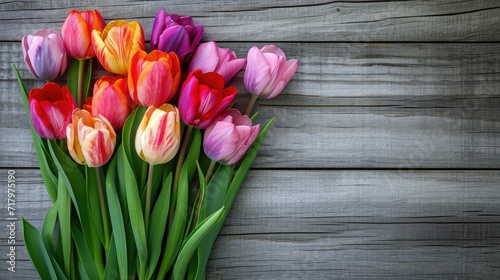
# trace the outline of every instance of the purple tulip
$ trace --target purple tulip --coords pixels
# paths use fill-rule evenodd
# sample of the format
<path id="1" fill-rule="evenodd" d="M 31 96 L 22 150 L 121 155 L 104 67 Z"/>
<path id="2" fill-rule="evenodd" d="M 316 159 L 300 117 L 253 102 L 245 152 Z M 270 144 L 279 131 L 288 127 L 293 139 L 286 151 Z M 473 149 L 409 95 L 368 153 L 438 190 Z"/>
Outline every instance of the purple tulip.
<path id="1" fill-rule="evenodd" d="M 153 49 L 157 50 L 161 50 L 165 52 L 175 52 L 178 56 L 181 62 L 185 62 L 201 39 L 203 35 L 204 29 L 202 25 L 195 25 L 191 17 L 187 16 L 182 16 L 175 14 L 169 14 L 165 9 L 161 9 L 157 14 L 154 22 L 150 41 Z"/>
<path id="2" fill-rule="evenodd" d="M 221 48 L 217 46 L 215 42 L 212 41 L 206 42 L 199 45 L 194 52 L 187 72 L 191 72 L 196 69 L 201 69 L 202 73 L 211 72 L 216 72 L 222 75 L 226 84 L 242 68 L 246 61 L 246 59 L 237 59 L 235 52 L 227 48 Z"/>
<path id="3" fill-rule="evenodd" d="M 296 71 L 298 66 L 298 61 L 295 59 L 287 60 L 284 52 L 278 47 L 274 45 L 267 45 L 260 49 L 255 46 L 248 51 L 247 58 L 247 64 L 244 76 L 244 83 L 247 90 L 255 96 L 267 99 L 273 98 L 279 94 L 284 88 Z"/>
<path id="4" fill-rule="evenodd" d="M 258 124 L 252 127 L 252 122 L 248 116 L 241 114 L 237 109 L 230 109 L 221 115 L 218 120 L 206 129 L 204 136 L 203 146 L 205 153 L 211 160 L 220 162 L 226 165 L 230 165 L 238 162 L 255 140 L 260 130 L 260 125 Z"/>
<path id="5" fill-rule="evenodd" d="M 49 81 L 54 79 L 63 74 L 67 67 L 67 57 L 61 36 L 54 30 L 38 30 L 32 35 L 25 35 L 22 39 L 22 48 L 24 59 L 29 71 L 38 79 Z"/>

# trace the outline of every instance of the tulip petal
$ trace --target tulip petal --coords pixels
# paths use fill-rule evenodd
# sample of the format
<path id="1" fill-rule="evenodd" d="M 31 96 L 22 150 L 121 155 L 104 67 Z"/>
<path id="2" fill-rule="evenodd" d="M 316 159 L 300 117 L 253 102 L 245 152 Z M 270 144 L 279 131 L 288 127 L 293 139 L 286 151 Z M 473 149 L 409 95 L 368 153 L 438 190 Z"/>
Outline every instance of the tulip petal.
<path id="1" fill-rule="evenodd" d="M 263 53 L 255 46 L 248 51 L 247 60 L 247 65 L 244 76 L 244 83 L 247 90 L 254 95 L 259 95 L 267 85 L 270 81 L 269 73 L 270 71 L 270 67 Z"/>
<path id="2" fill-rule="evenodd" d="M 200 69 L 203 73 L 215 71 L 219 61 L 220 57 L 218 53 L 216 43 L 211 41 L 199 45 L 195 50 L 192 57 L 188 70 L 189 73 L 196 69 Z"/>

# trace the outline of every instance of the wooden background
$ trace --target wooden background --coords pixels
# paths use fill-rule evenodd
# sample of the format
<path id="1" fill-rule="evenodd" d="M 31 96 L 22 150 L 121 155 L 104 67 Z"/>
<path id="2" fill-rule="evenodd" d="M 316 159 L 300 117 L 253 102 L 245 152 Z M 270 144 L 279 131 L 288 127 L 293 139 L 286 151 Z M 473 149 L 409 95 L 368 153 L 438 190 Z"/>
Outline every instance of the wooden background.
<path id="1" fill-rule="evenodd" d="M 154 16 L 163 7 L 174 13 L 190 15 L 205 27 L 204 41 L 215 40 L 222 46 L 232 48 L 242 57 L 252 45 L 277 44 L 292 58 L 299 59 L 299 68 L 293 79 L 277 99 L 258 102 L 259 121 L 277 118 L 216 242 L 208 267 L 208 279 L 500 279 L 500 1 L 445 0 L 379 1 L 254 1 L 115 1 L 83 1 L 42 0 L 36 1 L 0 1 L 0 162 L 2 189 L 0 198 L 0 269 L 6 272 L 7 236 L 6 182 L 8 170 L 15 169 L 17 177 L 16 216 L 27 218 L 39 228 L 50 203 L 43 186 L 12 66 L 16 64 L 29 87 L 42 86 L 26 71 L 20 47 L 21 37 L 41 28 L 59 29 L 70 9 L 98 8 L 107 21 L 120 18 L 140 21 L 149 40 Z M 0 279 L 33 279 L 36 274 L 23 249 L 19 222 L 16 273 L 0 272 Z M 237 106 L 243 107 L 247 99 L 240 71 L 235 82 L 239 89 Z"/>

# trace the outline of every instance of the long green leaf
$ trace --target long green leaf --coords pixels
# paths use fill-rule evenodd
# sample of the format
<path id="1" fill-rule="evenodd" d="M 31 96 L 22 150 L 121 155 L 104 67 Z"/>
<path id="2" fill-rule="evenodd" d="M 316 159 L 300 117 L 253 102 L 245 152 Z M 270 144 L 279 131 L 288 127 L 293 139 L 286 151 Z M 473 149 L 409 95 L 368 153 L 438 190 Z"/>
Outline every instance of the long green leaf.
<path id="1" fill-rule="evenodd" d="M 87 247 L 82 233 L 78 227 L 73 224 L 71 228 L 72 230 L 73 239 L 75 243 L 79 259 L 80 259 L 87 275 L 89 279 L 102 279 L 99 274 L 93 259 Z"/>
<path id="2" fill-rule="evenodd" d="M 99 237 L 101 244 L 105 244 L 105 236 L 102 216 L 102 212 L 100 200 L 98 187 L 97 186 L 97 176 L 95 168 L 85 166 L 86 180 L 86 188 L 88 200 L 88 204 L 90 207 L 91 216 L 97 233 Z"/>
<path id="3" fill-rule="evenodd" d="M 53 266 L 50 258 L 46 250 L 44 245 L 40 234 L 37 229 L 28 222 L 23 218 L 22 223 L 23 238 L 25 245 L 26 249 L 35 268 L 39 274 L 42 279 L 57 279 L 56 273 Z"/>
<path id="4" fill-rule="evenodd" d="M 175 264 L 173 270 L 173 280 L 179 279 L 178 280 L 184 279 L 188 265 L 193 254 L 196 250 L 200 244 L 200 243 L 208 233 L 216 227 L 222 214 L 225 208 L 223 207 L 208 217 L 199 224 L 192 233 L 188 237 L 184 243 L 182 248 L 179 253 Z"/>
<path id="5" fill-rule="evenodd" d="M 85 101 L 89 95 L 89 92 L 92 75 L 92 65 L 93 59 L 87 59 L 86 61 L 88 65 L 87 66 L 87 70 L 85 74 L 83 85 L 83 101 L 81 102 L 85 103 Z"/>
<path id="6" fill-rule="evenodd" d="M 135 137 L 137 129 L 147 109 L 146 107 L 140 106 L 132 112 L 127 119 L 123 127 L 122 132 L 122 142 L 126 156 L 130 164 L 135 175 L 135 179 L 139 185 L 140 185 L 142 174 L 143 161 L 137 154 L 135 150 Z M 147 177 L 147 172 L 144 176 Z M 145 186 L 140 186 L 141 188 Z"/>
<path id="7" fill-rule="evenodd" d="M 78 86 L 79 66 L 79 62 L 77 59 L 71 58 L 68 64 L 67 77 L 67 85 L 70 92 L 73 96 L 75 100 L 78 100 Z"/>
<path id="8" fill-rule="evenodd" d="M 58 208 L 57 207 L 57 203 L 51 206 L 48 211 L 45 217 L 44 222 L 41 233 L 43 241 L 47 251 L 48 252 L 53 256 L 57 256 L 54 245 L 54 235 L 53 235 L 57 219 Z"/>
<path id="9" fill-rule="evenodd" d="M 128 271 L 127 248 L 125 229 L 122 212 L 117 192 L 116 189 L 117 156 L 114 156 L 109 166 L 106 177 L 106 192 L 111 222 L 113 230 L 113 240 L 115 241 L 110 244 L 110 255 L 112 250 L 113 250 L 118 266 L 120 277 L 122 279 L 126 279 Z M 108 270 L 108 264 L 105 269 Z"/>
<path id="10" fill-rule="evenodd" d="M 125 278 L 121 275 L 121 273 L 119 269 L 120 263 L 119 263 L 116 250 L 117 246 L 114 240 L 114 236 L 112 236 L 110 242 L 110 247 L 108 253 L 105 271 L 104 272 L 104 279 L 127 279 L 127 274 L 125 274 Z"/>
<path id="11" fill-rule="evenodd" d="M 123 143 L 118 150 L 118 171 L 123 170 L 119 175 L 124 177 L 129 214 L 139 259 L 140 267 L 139 274 L 144 276 L 148 258 L 148 252 L 145 232 L 143 212 L 136 180 L 135 180 L 133 171 L 131 166 L 127 159 L 124 149 Z"/>
<path id="12" fill-rule="evenodd" d="M 60 234 L 63 256 L 64 271 L 66 275 L 70 275 L 71 271 L 71 250 L 72 246 L 71 233 L 71 201 L 62 177 L 63 176 L 59 176 L 58 183 L 58 196 L 57 200 Z"/>

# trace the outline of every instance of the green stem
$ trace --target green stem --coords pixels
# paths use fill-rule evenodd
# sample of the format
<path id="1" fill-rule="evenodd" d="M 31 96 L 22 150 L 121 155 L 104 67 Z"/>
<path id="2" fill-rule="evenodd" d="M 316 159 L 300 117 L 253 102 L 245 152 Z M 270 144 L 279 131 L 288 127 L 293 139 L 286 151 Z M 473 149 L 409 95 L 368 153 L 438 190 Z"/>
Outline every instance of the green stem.
<path id="1" fill-rule="evenodd" d="M 84 74 L 84 70 L 85 60 L 83 59 L 79 59 L 78 62 L 78 81 L 77 79 L 78 85 L 78 98 L 77 102 L 78 108 L 82 108 L 84 100 L 83 99 L 83 86 Z"/>
<path id="2" fill-rule="evenodd" d="M 99 192 L 101 208 L 101 212 L 103 223 L 104 232 L 105 238 L 105 245 L 104 243 L 106 256 L 108 255 L 109 245 L 110 244 L 109 223 L 108 219 L 106 202 L 103 188 L 102 183 L 100 171 L 100 167 L 96 167 L 95 169 L 97 178 L 97 183 Z"/>
<path id="3" fill-rule="evenodd" d="M 213 174 L 213 171 L 215 166 L 217 162 L 215 161 L 211 161 L 211 162 L 208 169 L 206 174 L 205 177 L 205 181 L 208 185 L 208 183 L 210 180 Z"/>
<path id="4" fill-rule="evenodd" d="M 248 115 L 246 116 L 250 117 L 250 115 L 255 104 L 257 99 L 257 96 L 253 95 L 252 95 L 252 97 L 247 107 L 245 115 Z"/>
<path id="5" fill-rule="evenodd" d="M 145 223 L 146 235 L 148 231 L 149 220 L 150 216 L 151 202 L 151 193 L 152 189 L 153 173 L 154 165 L 150 164 L 149 167 L 147 185 L 146 201 L 145 210 Z"/>

